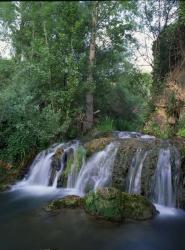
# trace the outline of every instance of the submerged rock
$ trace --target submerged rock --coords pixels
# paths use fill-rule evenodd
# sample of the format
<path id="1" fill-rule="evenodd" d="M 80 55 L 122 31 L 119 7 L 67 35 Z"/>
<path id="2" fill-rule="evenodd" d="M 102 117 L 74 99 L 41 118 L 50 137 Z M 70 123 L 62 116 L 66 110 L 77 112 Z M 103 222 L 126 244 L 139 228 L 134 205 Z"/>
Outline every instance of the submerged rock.
<path id="1" fill-rule="evenodd" d="M 153 218 L 157 213 L 154 205 L 144 197 L 140 195 L 135 195 L 124 193 L 117 189 L 113 188 L 103 188 L 98 190 L 95 192 L 91 192 L 86 195 L 84 202 L 84 207 L 86 212 L 94 216 L 107 220 L 119 222 L 123 220 L 123 219 L 127 220 L 144 220 Z"/>
<path id="2" fill-rule="evenodd" d="M 69 195 L 65 197 L 64 198 L 53 201 L 47 206 L 47 209 L 48 211 L 55 210 L 63 208 L 75 208 L 82 207 L 83 203 L 83 198 L 80 197 L 75 195 Z"/>

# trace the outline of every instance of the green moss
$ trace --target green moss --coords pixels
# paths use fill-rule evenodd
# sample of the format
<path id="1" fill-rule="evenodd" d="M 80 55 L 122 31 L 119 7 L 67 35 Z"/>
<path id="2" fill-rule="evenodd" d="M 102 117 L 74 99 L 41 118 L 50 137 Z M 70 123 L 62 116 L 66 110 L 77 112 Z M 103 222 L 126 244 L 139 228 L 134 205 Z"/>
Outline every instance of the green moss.
<path id="1" fill-rule="evenodd" d="M 121 221 L 122 219 L 121 206 L 121 192 L 118 190 L 114 188 L 106 188 L 102 189 L 96 191 L 98 192 L 89 192 L 89 194 L 85 197 L 84 206 L 86 212 L 97 217 L 112 221 Z"/>
<path id="2" fill-rule="evenodd" d="M 121 221 L 124 219 L 143 220 L 152 218 L 156 214 L 156 210 L 154 206 L 144 197 L 140 195 L 133 195 L 122 192 L 114 188 L 103 188 L 93 192 L 89 192 L 86 196 L 84 202 L 84 207 L 86 212 L 97 217 L 112 221 Z"/>
<path id="3" fill-rule="evenodd" d="M 143 196 L 135 194 L 132 194 L 122 193 L 122 209 L 124 218 L 131 219 L 139 220 L 148 219 L 152 218 L 155 214 L 156 212 L 155 208 L 151 202 L 150 202 Z"/>
<path id="4" fill-rule="evenodd" d="M 83 146 L 79 146 L 76 152 L 76 162 L 78 171 L 79 171 L 83 163 L 83 159 L 84 160 L 86 155 L 86 151 L 84 147 Z"/>
<path id="5" fill-rule="evenodd" d="M 85 144 L 86 154 L 89 157 L 90 156 L 94 153 L 98 151 L 100 151 L 104 149 L 106 145 L 108 145 L 112 140 L 112 138 L 110 137 L 101 137 L 103 138 L 94 139 Z"/>
<path id="6" fill-rule="evenodd" d="M 83 203 L 83 198 L 82 198 L 78 196 L 72 195 L 68 195 L 70 196 L 67 196 L 61 199 L 53 201 L 47 206 L 47 210 L 49 211 L 53 210 L 57 210 L 63 208 L 73 208 L 82 207 Z"/>

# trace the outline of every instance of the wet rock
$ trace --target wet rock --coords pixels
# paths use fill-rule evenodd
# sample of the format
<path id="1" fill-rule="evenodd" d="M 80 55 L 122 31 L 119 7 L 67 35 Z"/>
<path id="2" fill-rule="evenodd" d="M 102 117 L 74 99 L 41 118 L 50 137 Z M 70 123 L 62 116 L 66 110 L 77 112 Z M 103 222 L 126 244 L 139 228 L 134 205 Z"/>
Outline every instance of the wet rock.
<path id="1" fill-rule="evenodd" d="M 52 158 L 52 162 L 51 164 L 52 168 L 50 177 L 49 182 L 49 186 L 52 186 L 54 180 L 56 175 L 56 172 L 60 170 L 61 166 L 61 159 L 64 152 L 64 149 L 62 148 L 58 148 Z"/>
<path id="2" fill-rule="evenodd" d="M 136 138 L 128 138 L 130 139 L 126 139 L 120 140 L 120 144 L 116 157 L 114 164 L 114 166 L 112 176 L 112 186 L 117 188 L 123 191 L 127 190 L 128 186 L 128 174 L 130 166 L 131 166 L 132 160 L 138 149 L 140 149 L 145 152 L 147 151 L 148 153 L 144 162 L 142 171 L 141 180 L 141 193 L 149 198 L 150 194 L 151 183 L 150 181 L 152 176 L 154 176 L 154 171 L 155 171 L 158 154 L 161 143 L 161 141 L 157 139 L 153 140 L 144 139 Z"/>
<path id="3" fill-rule="evenodd" d="M 122 220 L 122 206 L 121 208 L 122 195 L 121 191 L 118 190 L 114 188 L 102 188 L 104 189 L 99 189 L 95 192 L 89 192 L 86 196 L 84 201 L 84 205 L 85 211 L 91 215 L 101 218 L 106 220 L 115 221 L 117 222 Z"/>
<path id="4" fill-rule="evenodd" d="M 145 220 L 153 218 L 157 213 L 154 205 L 144 197 L 140 195 L 135 195 L 124 193 L 117 189 L 113 188 L 103 188 L 98 190 L 95 192 L 90 192 L 86 196 L 84 202 L 84 207 L 86 212 L 98 218 L 117 222 L 121 222 L 123 220 Z"/>
<path id="5" fill-rule="evenodd" d="M 84 146 L 86 150 L 86 154 L 88 157 L 92 155 L 93 153 L 103 150 L 109 143 L 113 141 L 113 138 L 111 137 L 102 137 L 100 138 L 94 139 L 86 143 L 85 144 Z"/>
<path id="6" fill-rule="evenodd" d="M 15 183 L 19 175 L 20 170 L 17 167 L 13 166 L 10 167 L 10 164 L 5 163 L 1 161 L 0 164 L 0 192 L 3 191 L 5 191 L 9 189 L 11 185 Z"/>
<path id="7" fill-rule="evenodd" d="M 59 178 L 57 183 L 57 187 L 66 187 L 67 183 L 67 181 L 68 175 L 71 169 L 71 167 L 74 161 L 74 150 L 73 148 L 69 148 L 68 150 L 63 153 L 63 156 L 61 160 L 63 165 L 63 170 Z"/>
<path id="8" fill-rule="evenodd" d="M 157 213 L 157 211 L 154 205 L 148 200 L 143 196 L 135 194 L 122 193 L 122 214 L 125 219 L 138 220 L 145 220 L 153 218 Z"/>
<path id="9" fill-rule="evenodd" d="M 63 208 L 78 208 L 83 206 L 83 198 L 80 197 L 75 195 L 67 195 L 69 196 L 65 196 L 64 198 L 53 201 L 47 206 L 47 211 L 57 210 Z"/>

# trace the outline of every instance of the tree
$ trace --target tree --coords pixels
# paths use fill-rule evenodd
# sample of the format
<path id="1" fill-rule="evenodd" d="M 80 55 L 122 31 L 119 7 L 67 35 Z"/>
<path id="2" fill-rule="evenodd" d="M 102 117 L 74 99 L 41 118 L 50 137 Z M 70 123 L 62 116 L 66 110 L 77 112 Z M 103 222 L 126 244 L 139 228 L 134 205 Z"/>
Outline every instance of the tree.
<path id="1" fill-rule="evenodd" d="M 4 64 L 0 65 L 0 72 L 4 72 L 2 76 L 3 90 L 0 94 L 0 102 L 1 118 L 0 123 L 1 145 L 0 157 L 11 162 L 18 162 L 30 153 L 30 147 L 37 151 L 54 142 L 77 137 L 81 135 L 83 129 L 87 131 L 94 126 L 98 127 L 102 120 L 108 121 L 109 116 L 114 120 L 114 124 L 119 124 L 119 129 L 128 127 L 129 122 L 139 118 L 139 115 L 133 112 L 139 106 L 139 95 L 145 91 L 138 82 L 141 76 L 129 61 L 131 61 L 130 44 L 134 42 L 132 35 L 136 25 L 134 19 L 136 6 L 135 1 L 77 1 L 45 2 L 40 1 L 36 2 L 18 2 L 4 3 L 1 7 L 2 15 L 1 20 L 2 27 L 6 27 L 7 32 L 2 28 L 0 37 L 10 39 L 14 53 L 11 59 L 13 69 L 6 68 L 11 72 L 6 80 L 7 74 L 3 68 Z M 100 110 L 101 117 L 93 119 L 95 110 Z M 133 86 L 139 90 L 136 98 L 132 92 Z"/>
<path id="2" fill-rule="evenodd" d="M 137 48 L 139 56 L 142 57 L 146 64 L 147 65 L 149 65 L 153 70 L 154 64 L 153 59 L 151 51 L 153 45 L 153 53 L 156 54 L 159 48 L 159 45 L 160 41 L 158 38 L 161 33 L 165 30 L 167 26 L 176 20 L 177 20 L 178 14 L 177 16 L 178 8 L 178 0 L 158 0 L 154 1 L 150 0 L 143 0 L 145 1 L 140 1 L 138 2 L 139 6 L 139 17 L 141 24 L 138 33 L 141 34 L 142 38 L 142 44 L 138 44 Z"/>
<path id="3" fill-rule="evenodd" d="M 88 75 L 87 82 L 88 86 L 87 88 L 88 90 L 86 94 L 86 115 L 84 125 L 84 132 L 92 128 L 93 124 L 93 87 L 94 83 L 93 70 L 95 61 L 96 45 L 97 29 L 98 15 L 97 17 L 98 5 L 99 5 L 98 1 L 92 1 L 94 2 L 90 3 L 90 6 L 92 10 L 92 17 L 91 24 L 92 28 L 91 33 L 91 37 L 89 49 L 89 56 Z"/>

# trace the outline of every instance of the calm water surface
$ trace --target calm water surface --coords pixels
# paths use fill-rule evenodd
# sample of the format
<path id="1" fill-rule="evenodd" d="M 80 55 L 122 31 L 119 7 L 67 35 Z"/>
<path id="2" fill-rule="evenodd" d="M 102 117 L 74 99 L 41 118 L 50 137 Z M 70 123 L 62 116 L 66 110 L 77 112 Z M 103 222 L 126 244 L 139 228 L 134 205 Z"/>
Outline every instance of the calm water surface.
<path id="1" fill-rule="evenodd" d="M 41 192 L 36 196 L 31 192 L 25 192 L 19 191 L 10 192 L 0 194 L 0 250 L 88 250 L 174 250 L 185 250 L 185 215 L 181 211 L 170 214 L 157 216 L 155 220 L 135 223 L 128 223 L 116 224 L 102 221 L 98 221 L 88 217 L 82 210 L 63 210 L 57 213 L 49 214 L 43 209 L 44 205 L 55 196 L 61 196 L 62 194 L 52 192 L 45 194 Z"/>

